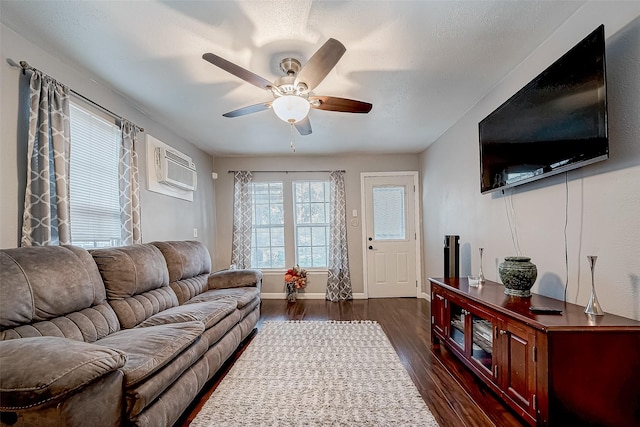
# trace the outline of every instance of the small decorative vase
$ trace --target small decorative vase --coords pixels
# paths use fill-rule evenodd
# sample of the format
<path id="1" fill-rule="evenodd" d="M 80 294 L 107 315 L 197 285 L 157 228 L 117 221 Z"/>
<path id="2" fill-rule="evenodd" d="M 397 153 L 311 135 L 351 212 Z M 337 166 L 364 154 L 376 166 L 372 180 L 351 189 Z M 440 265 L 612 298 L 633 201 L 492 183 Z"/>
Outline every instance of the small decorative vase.
<path id="1" fill-rule="evenodd" d="M 485 282 L 485 278 L 483 272 L 483 248 L 479 248 L 480 262 L 480 266 L 479 273 L 478 278 L 479 276 L 479 283 L 482 284 Z"/>
<path id="2" fill-rule="evenodd" d="M 297 298 L 297 290 L 295 287 L 295 283 L 293 282 L 288 282 L 286 283 L 287 301 L 290 302 L 295 302 Z"/>
<path id="3" fill-rule="evenodd" d="M 605 314 L 597 298 L 595 290 L 594 276 L 594 272 L 597 256 L 587 256 L 590 265 L 591 273 L 591 278 L 592 286 L 590 298 L 588 303 L 584 310 L 585 314 L 601 316 Z"/>
<path id="4" fill-rule="evenodd" d="M 531 297 L 530 290 L 534 284 L 537 277 L 537 270 L 536 265 L 530 262 L 531 258 L 516 256 L 514 257 L 505 257 L 505 261 L 499 265 L 499 275 L 505 287 L 504 293 L 508 295 L 522 297 Z"/>

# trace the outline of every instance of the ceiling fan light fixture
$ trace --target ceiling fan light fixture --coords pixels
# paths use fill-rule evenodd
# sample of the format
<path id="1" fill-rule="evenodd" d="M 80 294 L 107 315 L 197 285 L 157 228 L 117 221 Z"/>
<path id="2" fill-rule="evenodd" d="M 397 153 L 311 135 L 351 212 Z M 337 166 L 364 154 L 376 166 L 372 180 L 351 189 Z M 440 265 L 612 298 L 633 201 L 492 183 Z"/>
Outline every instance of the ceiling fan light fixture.
<path id="1" fill-rule="evenodd" d="M 278 117 L 285 122 L 290 123 L 296 123 L 304 119 L 307 115 L 310 109 L 310 103 L 306 99 L 296 95 L 285 95 L 277 98 L 272 103 L 272 108 Z"/>

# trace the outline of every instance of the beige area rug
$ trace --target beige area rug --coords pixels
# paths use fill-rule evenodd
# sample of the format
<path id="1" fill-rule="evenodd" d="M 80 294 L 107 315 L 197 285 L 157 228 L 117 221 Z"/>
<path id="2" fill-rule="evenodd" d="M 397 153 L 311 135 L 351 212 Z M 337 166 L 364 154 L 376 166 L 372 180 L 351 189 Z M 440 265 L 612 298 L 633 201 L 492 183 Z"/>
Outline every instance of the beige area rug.
<path id="1" fill-rule="evenodd" d="M 375 322 L 290 321 L 286 322 L 266 322 L 223 380 L 191 424 L 192 427 L 234 426 L 438 426 L 379 324 Z"/>

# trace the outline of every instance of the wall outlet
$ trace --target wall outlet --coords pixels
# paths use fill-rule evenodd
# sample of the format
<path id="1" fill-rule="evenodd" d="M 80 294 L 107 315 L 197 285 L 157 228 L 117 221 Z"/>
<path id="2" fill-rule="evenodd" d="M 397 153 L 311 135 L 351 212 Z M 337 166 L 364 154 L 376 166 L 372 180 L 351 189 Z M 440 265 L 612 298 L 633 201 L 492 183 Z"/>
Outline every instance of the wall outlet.
<path id="1" fill-rule="evenodd" d="M 198 237 L 198 230 L 199 229 L 195 228 L 193 230 L 193 235 L 194 239 L 196 237 Z"/>

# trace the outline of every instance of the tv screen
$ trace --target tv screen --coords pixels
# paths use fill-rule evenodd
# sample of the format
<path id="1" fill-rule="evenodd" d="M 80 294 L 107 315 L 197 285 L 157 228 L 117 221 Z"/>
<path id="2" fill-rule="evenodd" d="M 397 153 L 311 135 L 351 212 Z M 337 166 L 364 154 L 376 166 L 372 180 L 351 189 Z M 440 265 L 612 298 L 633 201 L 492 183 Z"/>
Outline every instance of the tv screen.
<path id="1" fill-rule="evenodd" d="M 608 144 L 604 25 L 594 31 L 479 123 L 481 186 L 481 192 L 486 193 L 522 184 L 608 158 Z"/>

